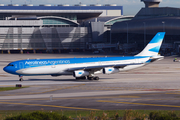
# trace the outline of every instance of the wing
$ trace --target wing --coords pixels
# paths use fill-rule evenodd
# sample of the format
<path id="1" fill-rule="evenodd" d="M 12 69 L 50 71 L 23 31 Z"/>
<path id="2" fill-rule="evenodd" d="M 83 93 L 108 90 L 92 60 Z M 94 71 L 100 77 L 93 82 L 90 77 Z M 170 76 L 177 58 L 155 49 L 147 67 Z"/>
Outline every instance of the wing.
<path id="1" fill-rule="evenodd" d="M 106 67 L 110 67 L 119 68 L 123 68 L 128 65 L 139 65 L 143 63 L 133 63 L 131 64 L 121 64 L 107 65 L 100 65 L 96 66 L 98 65 L 94 66 L 91 66 L 77 67 L 67 69 L 67 71 L 72 72 L 78 70 L 90 71 L 95 70 L 95 71 L 98 70 L 102 69 Z"/>

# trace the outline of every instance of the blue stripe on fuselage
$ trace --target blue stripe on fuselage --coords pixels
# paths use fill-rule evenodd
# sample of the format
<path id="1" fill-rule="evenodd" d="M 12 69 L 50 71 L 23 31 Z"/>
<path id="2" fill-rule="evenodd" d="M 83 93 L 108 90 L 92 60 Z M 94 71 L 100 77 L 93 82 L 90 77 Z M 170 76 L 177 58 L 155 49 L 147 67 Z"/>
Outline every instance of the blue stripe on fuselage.
<path id="1" fill-rule="evenodd" d="M 45 66 L 66 64 L 73 64 L 77 63 L 75 64 L 85 63 L 100 62 L 104 62 L 108 61 L 108 62 L 112 61 L 113 63 L 113 61 L 122 60 L 128 60 L 137 59 L 146 58 L 150 56 L 134 56 L 132 57 L 103 57 L 87 58 L 64 58 L 58 59 L 60 58 L 54 59 L 36 59 L 22 60 L 16 61 L 11 63 L 14 64 L 18 64 L 19 66 L 19 63 L 23 63 L 23 68 L 27 68 L 34 67 Z"/>

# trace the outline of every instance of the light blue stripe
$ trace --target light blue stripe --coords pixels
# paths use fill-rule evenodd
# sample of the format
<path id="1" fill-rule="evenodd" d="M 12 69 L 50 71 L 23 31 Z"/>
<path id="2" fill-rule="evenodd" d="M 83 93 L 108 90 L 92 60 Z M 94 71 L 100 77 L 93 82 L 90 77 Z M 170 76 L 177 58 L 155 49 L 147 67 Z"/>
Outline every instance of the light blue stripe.
<path id="1" fill-rule="evenodd" d="M 151 49 L 148 50 L 152 52 L 157 52 L 158 54 L 160 47 L 161 46 L 156 46 L 158 47 L 155 47 Z"/>

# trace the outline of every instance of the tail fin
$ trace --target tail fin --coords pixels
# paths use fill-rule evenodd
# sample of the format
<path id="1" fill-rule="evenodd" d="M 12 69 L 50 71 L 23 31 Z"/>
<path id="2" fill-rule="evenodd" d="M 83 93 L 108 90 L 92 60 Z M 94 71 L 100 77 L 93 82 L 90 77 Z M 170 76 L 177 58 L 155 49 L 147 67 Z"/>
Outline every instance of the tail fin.
<path id="1" fill-rule="evenodd" d="M 165 32 L 158 32 L 155 36 L 143 50 L 143 51 L 136 55 L 137 56 L 157 56 L 161 46 L 163 39 L 165 35 Z"/>

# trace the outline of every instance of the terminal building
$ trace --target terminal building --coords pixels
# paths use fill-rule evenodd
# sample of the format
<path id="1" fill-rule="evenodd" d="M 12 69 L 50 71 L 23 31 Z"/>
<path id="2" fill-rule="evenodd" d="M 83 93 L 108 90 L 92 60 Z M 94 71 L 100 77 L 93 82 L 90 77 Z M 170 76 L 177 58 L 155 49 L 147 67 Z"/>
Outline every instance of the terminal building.
<path id="1" fill-rule="evenodd" d="M 116 22 L 111 28 L 112 38 L 112 43 L 116 43 L 118 42 L 121 44 L 128 43 L 126 44 L 136 43 L 140 49 L 141 50 L 144 48 L 157 32 L 166 32 L 166 34 L 162 45 L 162 49 L 163 53 L 168 53 L 172 52 L 179 53 L 180 41 L 180 8 L 164 7 L 159 7 L 159 3 L 163 1 L 161 0 L 140 0 L 145 3 L 145 7 L 140 10 L 135 16 L 132 20 L 120 22 Z"/>
<path id="2" fill-rule="evenodd" d="M 72 6 L 66 4 L 62 5 L 52 6 L 48 4 L 44 5 L 34 6 L 31 4 L 17 5 L 19 4 L 10 4 L 8 5 L 0 4 L 0 53 L 27 53 L 46 52 L 55 53 L 75 51 L 91 51 L 99 49 L 107 49 L 111 48 L 111 50 L 116 49 L 114 48 L 124 51 L 134 51 L 137 47 L 139 51 L 143 49 L 157 32 L 166 32 L 165 38 L 161 47 L 164 53 L 168 53 L 171 51 L 178 53 L 180 52 L 180 21 L 180 8 L 164 7 L 159 7 L 159 5 L 162 0 L 140 0 L 145 3 L 145 7 L 140 10 L 135 16 L 123 16 L 123 6 L 118 6 L 115 4 L 108 4 L 104 5 L 98 4 L 87 5 L 83 4 L 79 4 Z"/>
<path id="3" fill-rule="evenodd" d="M 69 4 L 62 5 L 52 6 L 48 4 L 46 5 L 33 6 L 32 4 L 25 4 L 20 6 L 17 4 L 12 4 L 6 5 L 0 4 L 0 49 L 1 53 L 17 53 L 54 52 L 83 51 L 93 49 L 92 44 L 107 44 L 111 43 L 111 26 L 116 22 L 120 21 L 131 20 L 134 16 L 123 16 L 123 6 L 118 6 L 115 4 L 109 4 L 105 5 L 97 4 L 93 4 L 88 6 L 84 4 L 79 4 L 72 6 L 67 5 Z"/>

